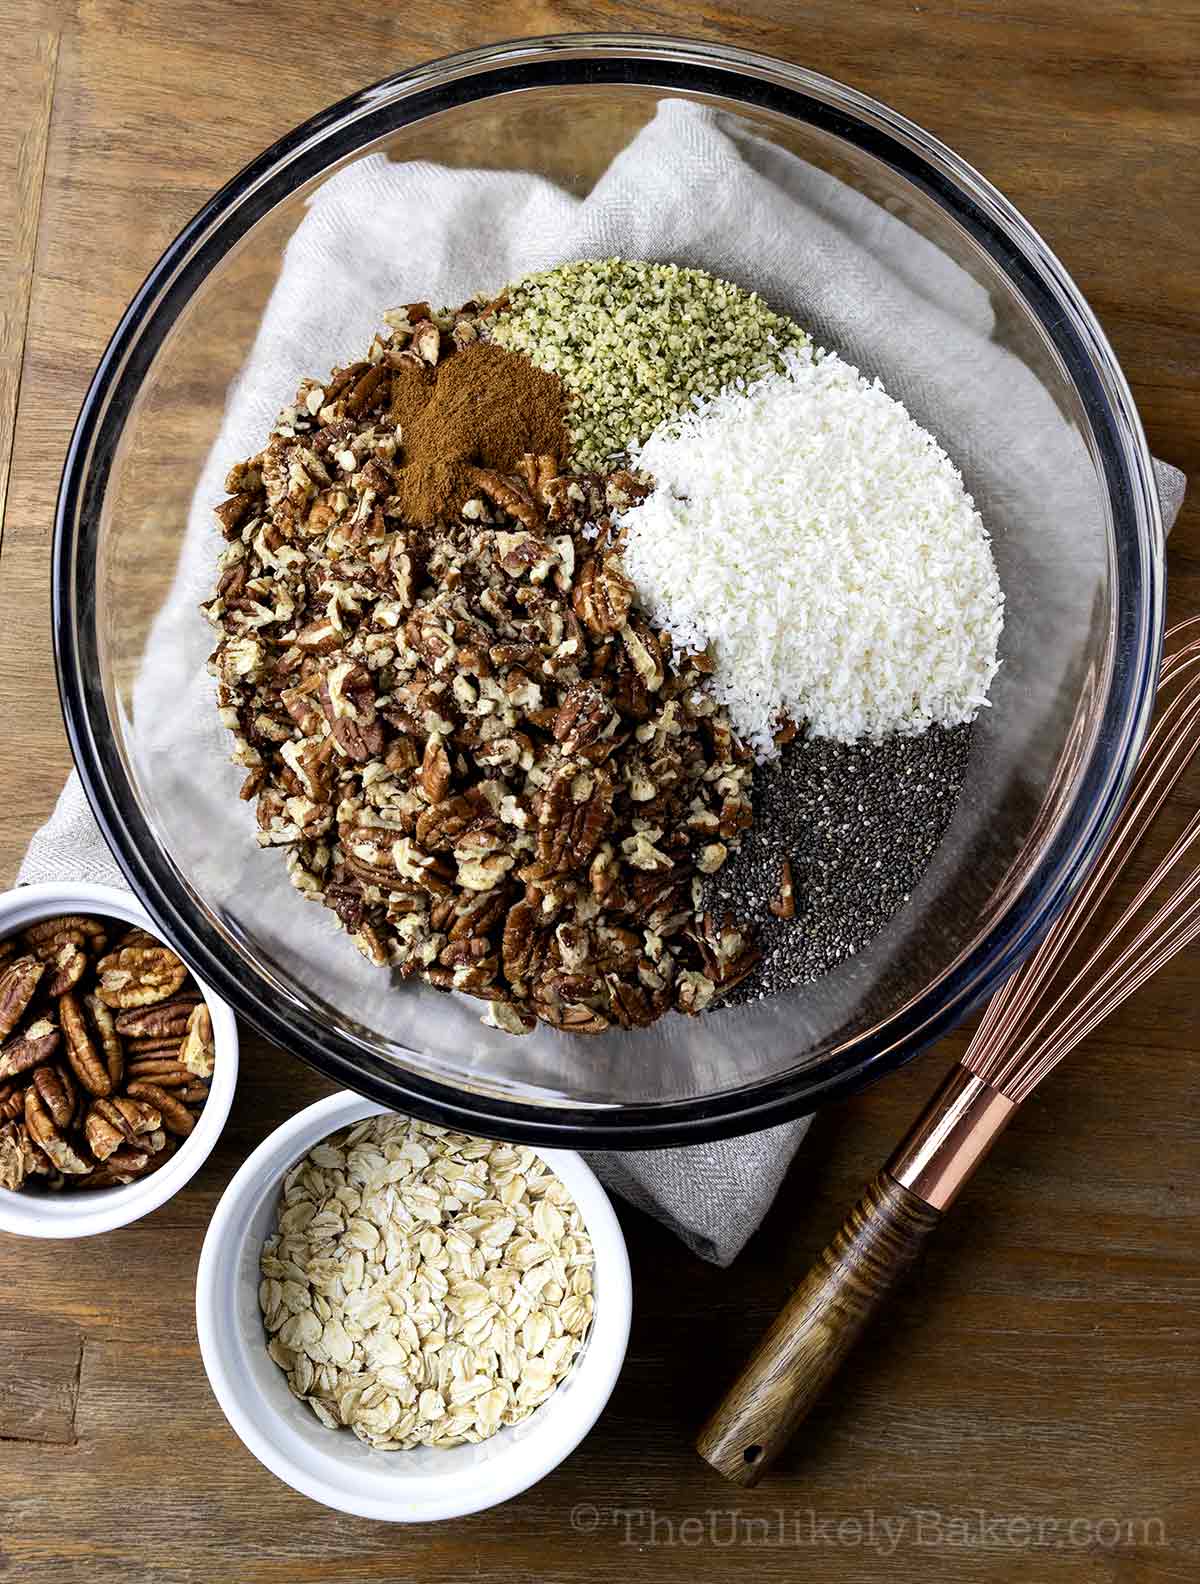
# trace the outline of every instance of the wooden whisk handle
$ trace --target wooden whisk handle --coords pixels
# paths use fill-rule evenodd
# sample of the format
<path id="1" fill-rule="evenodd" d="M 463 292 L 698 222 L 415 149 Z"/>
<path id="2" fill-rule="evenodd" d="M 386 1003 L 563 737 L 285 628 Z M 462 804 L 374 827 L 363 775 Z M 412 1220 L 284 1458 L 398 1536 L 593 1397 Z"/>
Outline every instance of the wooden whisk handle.
<path id="1" fill-rule="evenodd" d="M 878 1175 L 789 1300 L 700 1434 L 696 1449 L 724 1477 L 742 1486 L 754 1486 L 780 1452 L 876 1311 L 912 1265 L 928 1237 L 941 1220 L 941 1213 L 883 1171 Z"/>
<path id="2" fill-rule="evenodd" d="M 796 1290 L 700 1434 L 696 1449 L 723 1476 L 743 1486 L 754 1486 L 790 1438 L 873 1315 L 915 1261 L 926 1240 L 1015 1110 L 1015 1103 L 962 1065 L 954 1067 L 910 1132 Z"/>

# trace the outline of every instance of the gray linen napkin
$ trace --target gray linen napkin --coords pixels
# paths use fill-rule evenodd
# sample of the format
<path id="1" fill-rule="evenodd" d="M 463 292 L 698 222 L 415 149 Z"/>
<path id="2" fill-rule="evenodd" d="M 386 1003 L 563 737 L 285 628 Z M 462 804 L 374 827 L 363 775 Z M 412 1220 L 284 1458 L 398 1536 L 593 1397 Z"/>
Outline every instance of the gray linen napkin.
<path id="1" fill-rule="evenodd" d="M 232 389 L 218 438 L 196 488 L 176 580 L 146 648 L 154 657 L 134 687 L 134 714 L 158 751 L 190 752 L 211 768 L 226 752 L 210 707 L 210 684 L 177 640 L 210 586 L 217 541 L 210 514 L 229 464 L 254 450 L 301 377 L 359 356 L 386 305 L 433 296 L 450 303 L 565 258 L 623 256 L 702 261 L 782 302 L 784 285 L 805 274 L 813 316 L 827 342 L 871 367 L 863 352 L 874 342 L 896 349 L 896 338 L 985 348 L 987 357 L 1010 361 L 1014 405 L 1036 403 L 1040 395 L 1024 367 L 991 341 L 992 311 L 984 290 L 894 216 L 824 173 L 758 139 L 734 119 L 684 101 L 664 100 L 656 114 L 582 201 L 531 175 L 391 163 L 381 154 L 359 159 L 323 185 L 293 237 L 250 358 Z M 803 1119 L 739 1140 L 680 1149 L 594 1155 L 591 1160 L 609 1186 L 671 1227 L 699 1256 L 725 1265 L 734 1258 L 768 1209 L 809 1124 Z M 51 819 L 34 838 L 18 878 L 24 882 L 69 876 L 123 885 L 73 774 Z M 1183 474 L 1155 463 L 1165 522 L 1172 522 L 1183 497 Z M 930 412 L 939 410 L 936 379 L 925 393 Z"/>

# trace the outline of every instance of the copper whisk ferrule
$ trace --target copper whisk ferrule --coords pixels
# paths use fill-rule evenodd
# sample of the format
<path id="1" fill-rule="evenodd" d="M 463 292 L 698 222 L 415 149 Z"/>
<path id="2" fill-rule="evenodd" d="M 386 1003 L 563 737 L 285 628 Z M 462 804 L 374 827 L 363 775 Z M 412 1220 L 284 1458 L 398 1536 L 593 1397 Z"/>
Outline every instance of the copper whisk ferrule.
<path id="1" fill-rule="evenodd" d="M 1017 1108 L 1014 1102 L 962 1065 L 954 1067 L 932 1101 L 884 1168 L 897 1183 L 913 1192 L 938 1211 L 947 1209 Z"/>

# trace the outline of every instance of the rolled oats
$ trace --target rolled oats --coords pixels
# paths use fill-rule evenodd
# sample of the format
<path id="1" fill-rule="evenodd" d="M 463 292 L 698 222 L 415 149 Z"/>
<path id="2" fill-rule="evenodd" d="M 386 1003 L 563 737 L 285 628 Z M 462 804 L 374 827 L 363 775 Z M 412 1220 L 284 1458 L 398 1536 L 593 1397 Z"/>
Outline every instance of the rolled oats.
<path id="1" fill-rule="evenodd" d="M 527 1147 L 493 1143 L 409 1119 L 384 1115 L 355 1125 L 317 1144 L 283 1179 L 277 1229 L 262 1245 L 259 1297 L 270 1357 L 287 1376 L 290 1389 L 329 1427 L 348 1426 L 363 1440 L 384 1451 L 479 1442 L 529 1416 L 568 1375 L 585 1341 L 593 1317 L 593 1251 L 579 1211 L 562 1182 Z"/>

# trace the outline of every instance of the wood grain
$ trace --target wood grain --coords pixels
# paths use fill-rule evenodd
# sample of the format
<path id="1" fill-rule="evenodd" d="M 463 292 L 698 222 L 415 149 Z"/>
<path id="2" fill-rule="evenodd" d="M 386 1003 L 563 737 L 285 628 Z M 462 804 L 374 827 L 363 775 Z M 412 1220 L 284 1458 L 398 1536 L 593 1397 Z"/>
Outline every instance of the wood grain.
<path id="1" fill-rule="evenodd" d="M 13 26 L 0 33 L 0 76 L 15 101 L 22 105 L 21 119 L 0 144 L 0 454 L 0 547 L 2 551 L 3 527 L 31 291 L 58 47 L 58 34 L 47 26 L 44 18 L 32 18 L 28 30 Z"/>
<path id="2" fill-rule="evenodd" d="M 696 1443 L 700 1455 L 731 1483 L 752 1489 L 772 1466 L 869 1323 L 914 1264 L 942 1214 L 884 1172 L 876 1175 L 833 1239 L 792 1294 L 704 1426 Z"/>
<path id="3" fill-rule="evenodd" d="M 83 1341 L 80 1329 L 43 1313 L 0 1312 L 0 1325 L 4 1338 L 4 1373 L 0 1383 L 0 1439 L 70 1446 L 75 1445 L 75 1414 Z"/>
<path id="4" fill-rule="evenodd" d="M 33 1583 L 342 1584 L 503 1574 L 518 1584 L 593 1581 L 817 1578 L 833 1584 L 1193 1584 L 1200 1572 L 1197 1369 L 1200 1352 L 1200 1125 L 1194 1097 L 1200 1026 L 1194 951 L 1131 1002 L 1030 1101 L 933 1242 L 920 1269 L 759 1491 L 732 1494 L 690 1447 L 703 1415 L 965 1044 L 961 1033 L 883 1085 L 818 1117 L 775 1208 L 731 1273 L 703 1266 L 666 1231 L 622 1206 L 635 1273 L 635 1321 L 629 1357 L 610 1406 L 582 1448 L 537 1488 L 503 1508 L 456 1523 L 402 1530 L 328 1514 L 272 1479 L 233 1437 L 203 1381 L 191 1311 L 197 1250 L 222 1185 L 259 1138 L 328 1086 L 290 1058 L 248 1041 L 238 1100 L 220 1147 L 188 1191 L 137 1226 L 70 1246 L 0 1240 L 0 1290 L 27 1332 L 73 1326 L 84 1339 L 72 1444 L 0 1439 L 0 1570 Z M 38 6 L 0 0 L 4 59 L 37 59 L 35 38 L 59 37 L 52 110 L 13 68 L 0 148 L 5 172 L 45 137 L 44 172 L 37 223 L 0 563 L 0 883 L 9 884 L 32 829 L 48 814 L 70 764 L 56 703 L 48 613 L 48 553 L 57 481 L 73 420 L 104 343 L 141 278 L 181 225 L 217 187 L 287 128 L 358 86 L 433 55 L 515 33 L 612 28 L 703 34 L 798 60 L 880 96 L 955 146 L 1014 199 L 1065 261 L 1097 310 L 1128 375 L 1156 454 L 1200 473 L 1200 355 L 1195 230 L 1200 204 L 1200 32 L 1194 0 L 1076 0 L 798 3 L 794 0 L 629 0 L 433 0 L 427 7 L 101 0 Z M 1171 541 L 1170 614 L 1200 609 L 1200 512 L 1193 494 Z M 1032 1538 L 980 1530 L 975 1511 L 1043 1524 Z M 1160 1523 L 1156 1528 L 1067 1535 L 1070 1519 Z M 19 1373 L 22 1358 L 0 1315 L 0 1359 Z M 1179 795 L 1179 814 L 1200 804 L 1196 777 Z M 901 1524 L 892 1545 L 877 1523 Z"/>

